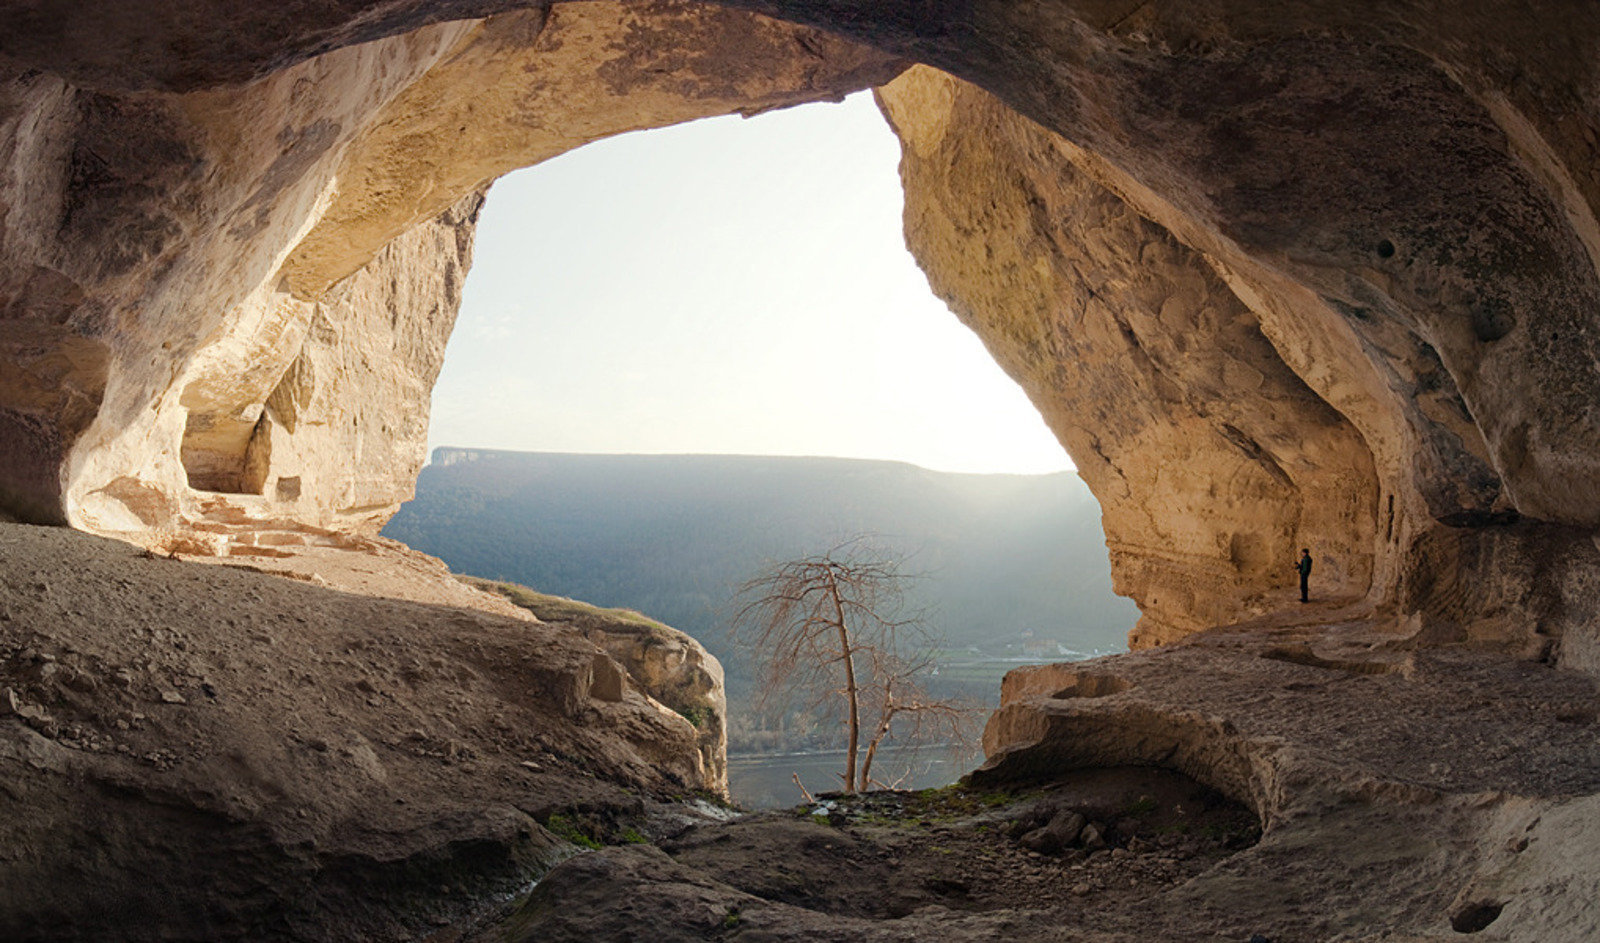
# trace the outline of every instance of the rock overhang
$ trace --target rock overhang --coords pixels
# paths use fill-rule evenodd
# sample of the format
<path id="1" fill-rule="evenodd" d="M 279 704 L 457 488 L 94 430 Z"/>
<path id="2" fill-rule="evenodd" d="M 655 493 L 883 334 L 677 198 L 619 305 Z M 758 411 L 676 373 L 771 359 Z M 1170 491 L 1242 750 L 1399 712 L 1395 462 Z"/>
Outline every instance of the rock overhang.
<path id="1" fill-rule="evenodd" d="M 1507 16 L 1507 4 L 1437 1 L 1403 16 L 1331 3 L 770 3 L 313 4 L 292 14 L 219 2 L 177 17 L 156 4 L 31 4 L 0 47 L 13 66 L 7 99 L 6 372 L 0 422 L 13 446 L 0 492 L 13 512 L 141 538 L 226 546 L 225 529 L 283 517 L 317 527 L 371 528 L 406 495 L 420 461 L 427 401 L 469 258 L 478 191 L 497 175 L 604 134 L 712 113 L 761 110 L 874 85 L 906 146 L 907 236 L 936 289 L 1027 390 L 1101 499 L 1119 584 L 1147 613 L 1135 641 L 1154 644 L 1282 602 L 1295 547 L 1316 546 L 1323 585 L 1342 596 L 1419 614 L 1438 635 L 1590 663 L 1591 548 L 1562 536 L 1600 523 L 1595 310 L 1599 310 L 1594 13 Z M 1504 610 L 1491 621 L 1464 611 L 1452 584 L 1460 576 Z"/>

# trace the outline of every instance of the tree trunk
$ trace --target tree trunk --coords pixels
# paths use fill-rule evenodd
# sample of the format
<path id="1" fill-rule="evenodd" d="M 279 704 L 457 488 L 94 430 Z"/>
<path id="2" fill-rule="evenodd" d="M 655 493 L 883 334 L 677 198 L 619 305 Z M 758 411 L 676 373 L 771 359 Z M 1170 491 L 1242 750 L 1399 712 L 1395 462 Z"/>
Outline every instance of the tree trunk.
<path id="1" fill-rule="evenodd" d="M 857 790 L 856 771 L 860 729 L 859 706 L 859 692 L 853 659 L 854 653 L 844 615 L 839 587 L 831 567 L 827 567 L 826 574 L 828 588 L 835 611 L 835 625 L 839 634 L 846 681 L 845 690 L 848 706 L 848 742 L 843 792 L 852 793 Z"/>
<path id="2" fill-rule="evenodd" d="M 862 766 L 860 777 L 860 783 L 862 791 L 866 791 L 870 787 L 871 781 L 870 771 L 878 747 L 890 728 L 894 711 L 891 707 L 886 707 L 881 721 L 869 743 Z"/>

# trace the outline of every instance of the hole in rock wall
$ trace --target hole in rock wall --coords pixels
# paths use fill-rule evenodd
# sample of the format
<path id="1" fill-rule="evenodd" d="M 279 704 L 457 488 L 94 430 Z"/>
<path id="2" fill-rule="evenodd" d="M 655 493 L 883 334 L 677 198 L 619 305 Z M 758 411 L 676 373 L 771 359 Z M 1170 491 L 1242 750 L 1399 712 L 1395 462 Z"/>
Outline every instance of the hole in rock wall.
<path id="1" fill-rule="evenodd" d="M 904 244 L 898 142 L 868 94 L 837 105 L 811 105 L 745 119 L 721 118 L 601 141 L 497 181 L 484 204 L 459 317 L 434 394 L 430 436 L 437 460 L 385 534 L 443 559 L 458 572 L 513 582 L 602 606 L 636 609 L 702 640 L 728 671 L 731 789 L 747 807 L 793 803 L 795 770 L 812 786 L 837 780 L 836 738 L 813 717 L 753 718 L 753 660 L 725 642 L 719 610 L 761 562 L 818 553 L 856 532 L 879 532 L 919 554 L 911 569 L 938 569 L 926 583 L 944 619 L 936 628 L 954 643 L 937 681 L 974 698 L 991 699 L 1010 668 L 1122 650 L 1138 609 L 1112 592 L 1099 509 L 1031 402 L 933 293 Z M 974 760 L 925 749 L 911 786 L 940 785 L 965 772 Z M 439 528 L 446 502 L 481 504 L 492 489 L 496 513 Z M 732 464 L 647 464 L 640 454 L 703 459 L 761 455 L 748 478 Z M 940 488 L 973 496 L 959 511 L 938 519 L 927 496 Z M 808 759 L 741 763 L 739 754 L 803 752 Z M 1048 474 L 1050 480 L 976 479 L 974 473 Z M 1006 496 L 1029 488 L 1049 500 L 1024 507 Z M 519 466 L 501 450 L 544 454 Z M 854 468 L 837 457 L 884 461 Z"/>
<path id="2" fill-rule="evenodd" d="M 484 204 L 458 322 L 433 397 L 431 445 L 584 453 L 685 453 L 840 456 L 905 461 L 942 472 L 1033 473 L 1071 469 L 1070 461 L 1022 391 L 928 288 L 926 277 L 903 246 L 898 142 L 868 93 L 837 103 L 808 105 L 744 119 L 727 116 L 601 140 L 497 181 Z"/>
<path id="3" fill-rule="evenodd" d="M 271 421 L 262 406 L 257 405 L 238 412 L 220 414 L 191 408 L 187 421 L 181 449 L 181 460 L 187 474 L 190 487 L 199 491 L 258 495 L 264 492 L 271 465 Z"/>
<path id="4" fill-rule="evenodd" d="M 1458 933 L 1465 934 L 1477 933 L 1486 929 L 1498 919 L 1504 907 L 1504 903 L 1488 901 L 1476 901 L 1465 905 L 1452 914 L 1450 920 L 1452 928 Z"/>

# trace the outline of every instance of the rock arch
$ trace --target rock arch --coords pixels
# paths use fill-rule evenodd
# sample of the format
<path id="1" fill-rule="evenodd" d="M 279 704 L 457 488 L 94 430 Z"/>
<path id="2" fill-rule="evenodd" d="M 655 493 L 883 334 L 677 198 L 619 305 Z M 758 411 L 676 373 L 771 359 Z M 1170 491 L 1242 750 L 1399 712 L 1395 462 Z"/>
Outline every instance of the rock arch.
<path id="1" fill-rule="evenodd" d="M 606 134 L 728 111 L 758 111 L 874 86 L 906 146 L 907 236 L 937 290 L 1027 389 L 1102 500 L 1118 583 L 1146 611 L 1135 641 L 1150 644 L 1262 610 L 1289 581 L 1286 550 L 1312 544 L 1339 594 L 1416 616 L 1432 636 L 1476 638 L 1594 669 L 1600 662 L 1592 621 L 1600 507 L 1600 304 L 1596 79 L 1600 10 L 1533 13 L 1501 3 L 1435 0 L 1396 11 L 1355 10 L 1334 1 L 1209 3 L 1084 0 L 1022 5 L 997 0 L 680 3 L 357 2 L 264 9 L 217 0 L 175 16 L 164 4 L 95 2 L 6 5 L 0 102 L 0 447 L 0 505 L 24 518 L 221 551 L 229 528 L 277 518 L 333 530 L 376 527 L 408 493 L 420 456 L 427 396 L 456 307 L 482 187 L 496 175 Z"/>

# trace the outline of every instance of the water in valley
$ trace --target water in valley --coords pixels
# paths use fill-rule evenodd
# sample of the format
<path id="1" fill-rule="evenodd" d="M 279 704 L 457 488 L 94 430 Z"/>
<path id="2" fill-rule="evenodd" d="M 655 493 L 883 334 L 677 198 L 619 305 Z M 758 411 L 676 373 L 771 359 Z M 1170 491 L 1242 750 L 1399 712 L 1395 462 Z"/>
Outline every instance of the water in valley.
<path id="1" fill-rule="evenodd" d="M 746 809 L 784 808 L 800 804 L 805 800 L 792 778 L 797 774 L 807 790 L 813 794 L 840 789 L 845 753 L 844 749 L 801 753 L 729 755 L 729 791 L 735 804 Z M 881 749 L 874 762 L 874 778 L 901 789 L 931 788 L 950 784 L 982 762 L 982 751 L 975 748 L 954 753 L 947 747 L 930 746 L 915 750 L 901 747 Z"/>

